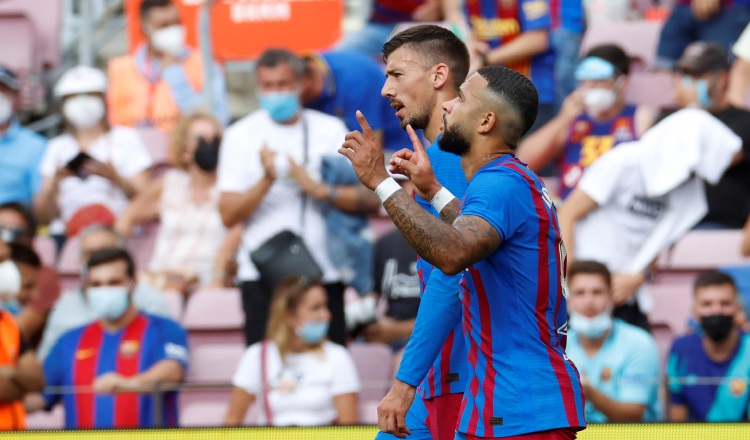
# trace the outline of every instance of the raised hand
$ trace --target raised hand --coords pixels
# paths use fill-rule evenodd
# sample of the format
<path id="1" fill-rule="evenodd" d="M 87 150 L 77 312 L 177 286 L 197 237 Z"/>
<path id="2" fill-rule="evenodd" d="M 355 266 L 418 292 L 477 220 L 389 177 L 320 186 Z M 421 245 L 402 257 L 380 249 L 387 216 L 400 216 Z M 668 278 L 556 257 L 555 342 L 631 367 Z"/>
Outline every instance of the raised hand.
<path id="1" fill-rule="evenodd" d="M 372 190 L 374 190 L 380 183 L 390 177 L 385 167 L 385 161 L 382 147 L 376 137 L 374 132 L 367 121 L 364 115 L 358 110 L 356 114 L 357 119 L 362 129 L 362 132 L 356 130 L 347 134 L 342 148 L 338 150 L 340 154 L 346 156 L 351 162 L 357 176 L 364 186 Z"/>
<path id="2" fill-rule="evenodd" d="M 409 124 L 406 129 L 412 143 L 414 151 L 404 150 L 399 151 L 391 157 L 391 172 L 403 174 L 410 178 L 418 195 L 429 202 L 442 187 L 435 176 L 428 156 L 421 141 L 412 127 Z"/>

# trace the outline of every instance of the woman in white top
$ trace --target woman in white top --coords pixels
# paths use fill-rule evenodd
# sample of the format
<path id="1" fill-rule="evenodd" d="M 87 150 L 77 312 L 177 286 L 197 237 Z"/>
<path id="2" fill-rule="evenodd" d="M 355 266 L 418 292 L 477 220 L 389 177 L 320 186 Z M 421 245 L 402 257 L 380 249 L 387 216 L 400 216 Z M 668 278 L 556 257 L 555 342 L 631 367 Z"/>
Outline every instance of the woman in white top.
<path id="1" fill-rule="evenodd" d="M 304 277 L 288 277 L 280 282 L 272 298 L 267 335 L 267 339 L 249 347 L 240 362 L 233 380 L 234 389 L 224 425 L 233 426 L 241 424 L 250 405 L 257 402 L 260 410 L 259 424 L 274 426 L 316 426 L 338 424 L 355 424 L 358 420 L 357 396 L 360 386 L 354 363 L 346 349 L 325 339 L 332 315 L 327 308 L 327 294 L 323 286 Z"/>
<path id="2" fill-rule="evenodd" d="M 227 279 L 225 269 L 240 241 L 242 226 L 238 225 L 228 231 L 222 222 L 218 209 L 219 192 L 216 186 L 216 171 L 222 127 L 216 117 L 203 113 L 194 113 L 179 121 L 172 135 L 172 151 L 176 168 L 168 170 L 163 177 L 156 180 L 134 201 L 117 221 L 116 229 L 125 236 L 129 235 L 133 226 L 151 220 L 160 219 L 160 225 L 154 250 L 149 267 L 152 283 L 161 288 L 172 288 L 185 292 L 196 282 L 201 286 L 225 287 Z"/>
<path id="3" fill-rule="evenodd" d="M 67 223 L 76 212 L 91 205 L 103 205 L 116 216 L 126 209 L 127 203 L 150 183 L 152 160 L 139 134 L 133 129 L 119 126 L 109 127 L 105 107 L 106 77 L 100 70 L 85 66 L 77 66 L 66 72 L 55 87 L 54 94 L 60 100 L 64 125 L 64 133 L 50 140 L 41 162 L 40 169 L 43 179 L 41 190 L 35 198 L 34 205 L 37 216 L 42 223 L 47 224 L 58 217 Z"/>

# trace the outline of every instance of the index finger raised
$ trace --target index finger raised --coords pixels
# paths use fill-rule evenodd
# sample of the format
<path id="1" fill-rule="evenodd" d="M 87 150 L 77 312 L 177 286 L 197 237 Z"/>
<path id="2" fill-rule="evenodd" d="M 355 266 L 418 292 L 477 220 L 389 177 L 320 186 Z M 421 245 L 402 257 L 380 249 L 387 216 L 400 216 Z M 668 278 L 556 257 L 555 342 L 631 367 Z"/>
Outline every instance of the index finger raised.
<path id="1" fill-rule="evenodd" d="M 418 136 L 415 131 L 409 123 L 406 128 L 407 133 L 413 145 L 415 153 L 425 153 L 425 150 L 421 140 Z"/>
<path id="2" fill-rule="evenodd" d="M 369 123 L 361 111 L 357 109 L 356 117 L 362 129 L 362 132 L 367 139 L 374 139 L 375 137 L 374 133 Z"/>

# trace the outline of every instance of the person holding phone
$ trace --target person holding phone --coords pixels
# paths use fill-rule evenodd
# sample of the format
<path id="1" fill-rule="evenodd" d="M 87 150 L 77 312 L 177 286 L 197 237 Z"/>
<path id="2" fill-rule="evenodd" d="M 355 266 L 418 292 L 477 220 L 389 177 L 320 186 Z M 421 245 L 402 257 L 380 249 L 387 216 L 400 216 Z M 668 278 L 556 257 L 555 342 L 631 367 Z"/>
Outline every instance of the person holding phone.
<path id="1" fill-rule="evenodd" d="M 99 70 L 85 66 L 77 66 L 66 72 L 55 87 L 53 95 L 60 100 L 63 120 L 63 133 L 50 141 L 41 162 L 40 169 L 43 179 L 41 190 L 35 198 L 34 207 L 40 223 L 47 224 L 58 217 L 68 224 L 78 214 L 90 210 L 92 206 L 100 206 L 100 210 L 111 212 L 113 217 L 124 211 L 129 201 L 145 189 L 151 179 L 152 158 L 135 129 L 118 126 L 108 126 L 104 99 L 107 87 L 106 76 Z"/>

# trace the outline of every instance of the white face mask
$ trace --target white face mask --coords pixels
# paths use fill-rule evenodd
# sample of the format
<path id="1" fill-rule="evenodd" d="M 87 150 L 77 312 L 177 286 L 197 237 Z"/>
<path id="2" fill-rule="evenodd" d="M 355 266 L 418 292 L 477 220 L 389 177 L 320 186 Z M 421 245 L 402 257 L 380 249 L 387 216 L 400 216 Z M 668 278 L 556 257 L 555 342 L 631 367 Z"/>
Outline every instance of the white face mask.
<path id="1" fill-rule="evenodd" d="M 21 275 L 16 265 L 10 260 L 0 263 L 0 296 L 17 297 L 21 288 Z"/>
<path id="2" fill-rule="evenodd" d="M 80 95 L 69 98 L 65 103 L 62 110 L 65 117 L 72 125 L 79 129 L 88 129 L 94 127 L 102 121 L 105 113 L 104 101 L 99 97 L 87 95 Z"/>
<path id="3" fill-rule="evenodd" d="M 0 93 L 0 124 L 6 123 L 11 117 L 13 113 L 13 102 L 11 98 L 4 93 Z"/>
<path id="4" fill-rule="evenodd" d="M 596 339 L 602 337 L 605 333 L 611 329 L 613 323 L 611 315 L 611 311 L 608 310 L 591 318 L 572 312 L 568 323 L 569 327 L 580 334 L 584 337 L 590 339 Z"/>
<path id="5" fill-rule="evenodd" d="M 130 302 L 130 297 L 128 287 L 122 286 L 105 286 L 101 287 L 89 288 L 86 293 L 89 307 L 98 318 L 112 321 L 122 316 L 128 309 Z"/>
<path id="6" fill-rule="evenodd" d="M 180 56 L 184 50 L 185 44 L 185 28 L 181 25 L 177 24 L 154 31 L 151 36 L 151 41 L 153 48 L 162 53 L 174 56 Z"/>
<path id="7" fill-rule="evenodd" d="M 583 99 L 583 102 L 587 112 L 591 116 L 597 117 L 613 107 L 617 100 L 617 95 L 612 89 L 594 88 L 585 91 Z"/>

